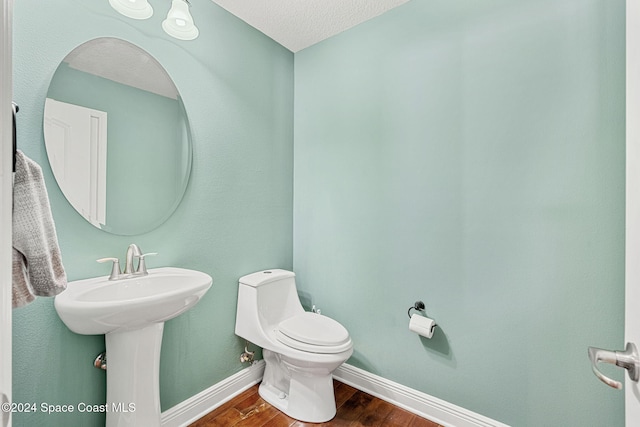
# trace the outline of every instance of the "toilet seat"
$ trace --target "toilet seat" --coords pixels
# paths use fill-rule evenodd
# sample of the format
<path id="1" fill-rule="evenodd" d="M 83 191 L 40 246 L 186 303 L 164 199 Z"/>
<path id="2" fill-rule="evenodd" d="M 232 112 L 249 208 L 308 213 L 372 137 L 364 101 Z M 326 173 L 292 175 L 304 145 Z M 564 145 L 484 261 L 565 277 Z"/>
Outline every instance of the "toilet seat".
<path id="1" fill-rule="evenodd" d="M 339 353 L 348 350 L 352 344 L 347 330 L 338 322 L 328 317 L 310 312 L 303 313 L 289 318 L 281 322 L 275 332 L 277 340 L 290 347 L 299 350 L 313 353 L 330 354 Z"/>

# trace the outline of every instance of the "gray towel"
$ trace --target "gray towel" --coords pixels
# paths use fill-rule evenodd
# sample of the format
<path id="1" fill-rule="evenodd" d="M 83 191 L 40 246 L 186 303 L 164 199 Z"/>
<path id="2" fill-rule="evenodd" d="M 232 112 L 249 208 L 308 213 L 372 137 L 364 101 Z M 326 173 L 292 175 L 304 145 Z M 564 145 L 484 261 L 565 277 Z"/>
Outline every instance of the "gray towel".
<path id="1" fill-rule="evenodd" d="M 58 294 L 66 288 L 67 280 L 62 261 L 42 171 L 39 165 L 18 150 L 16 156 L 16 171 L 14 179 L 13 212 L 13 259 L 12 272 L 13 278 L 12 299 L 13 307 L 21 307 L 33 301 L 36 296 L 53 296 Z"/>

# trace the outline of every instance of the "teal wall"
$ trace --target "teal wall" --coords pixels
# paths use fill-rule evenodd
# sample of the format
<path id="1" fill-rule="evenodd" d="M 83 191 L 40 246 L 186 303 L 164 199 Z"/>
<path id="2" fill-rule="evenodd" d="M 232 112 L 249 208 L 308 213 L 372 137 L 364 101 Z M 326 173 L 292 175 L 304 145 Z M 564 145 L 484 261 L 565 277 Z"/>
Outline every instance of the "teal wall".
<path id="1" fill-rule="evenodd" d="M 414 0 L 382 16 L 294 55 L 289 52 L 207 0 L 193 0 L 193 11 L 201 32 L 194 42 L 173 41 L 160 30 L 165 4 L 151 0 L 157 12 L 149 21 L 132 21 L 115 14 L 106 2 L 20 0 L 14 4 L 14 96 L 19 105 L 20 148 L 43 166 L 69 279 L 107 274 L 96 258 L 123 254 L 129 242 L 161 254 L 148 262 L 153 266 L 175 265 L 209 272 L 215 284 L 196 308 L 167 323 L 161 359 L 161 401 L 165 410 L 241 369 L 238 357 L 244 344 L 233 335 L 238 276 L 273 266 L 296 269 L 303 302 L 316 305 L 349 328 L 356 346 L 351 364 L 513 426 L 623 426 L 623 397 L 592 377 L 585 347 L 623 348 L 624 216 L 624 0 L 454 0 Z M 84 221 L 67 203 L 57 186 L 47 163 L 42 134 L 43 105 L 49 82 L 61 59 L 76 46 L 98 36 L 121 37 L 154 54 L 171 75 L 184 100 L 193 133 L 194 167 L 184 200 L 169 221 L 148 234 L 126 238 L 101 232 Z M 104 349 L 104 338 L 73 335 L 58 319 L 51 299 L 41 299 L 14 312 L 14 402 L 101 403 L 105 397 L 104 373 L 90 367 L 94 356 Z M 103 426 L 102 415 L 15 414 L 14 426 L 64 425 Z M 440 326 L 431 341 L 408 332 L 406 309 L 420 298 Z M 607 368 L 607 374 L 622 380 L 622 372 Z"/>
<path id="2" fill-rule="evenodd" d="M 294 265 L 300 290 L 326 313 L 342 322 L 353 336 L 356 351 L 348 363 L 513 426 L 623 426 L 623 394 L 603 385 L 591 373 L 586 347 L 623 348 L 624 256 L 624 0 L 413 0 L 389 13 L 295 54 Z M 431 341 L 409 332 L 407 309 L 417 300 L 424 300 L 427 313 L 441 325 Z M 610 375 L 622 380 L 622 373 L 611 370 Z"/>
<path id="3" fill-rule="evenodd" d="M 47 96 L 55 100 L 107 112 L 107 182 L 106 225 L 100 228 L 122 235 L 133 235 L 152 230 L 171 214 L 180 200 L 186 183 L 184 165 L 189 159 L 181 161 L 183 144 L 177 142 L 183 141 L 185 112 L 181 100 L 170 98 L 123 84 L 69 67 L 66 62 L 62 62 L 51 80 Z M 132 191 L 132 188 L 141 188 L 147 191 Z"/>
<path id="4" fill-rule="evenodd" d="M 156 12 L 149 21 L 132 21 L 114 12 L 106 1 L 58 0 L 54 1 L 22 0 L 14 3 L 14 98 L 21 108 L 18 117 L 19 147 L 43 167 L 66 270 L 70 280 L 108 274 L 108 268 L 94 260 L 107 256 L 123 257 L 128 244 L 135 241 L 145 251 L 156 251 L 160 255 L 148 260 L 149 267 L 178 266 L 206 271 L 215 279 L 212 289 L 194 309 L 166 323 L 161 359 L 161 402 L 163 411 L 244 368 L 238 360 L 245 344 L 234 335 L 237 279 L 244 274 L 270 267 L 292 268 L 293 54 L 207 0 L 192 0 L 192 8 L 201 37 L 187 43 L 170 38 L 160 28 L 170 3 L 151 0 Z M 192 131 L 194 157 L 191 177 L 182 203 L 165 224 L 144 235 L 125 237 L 109 234 L 92 227 L 69 205 L 56 184 L 47 161 L 42 133 L 43 109 L 49 83 L 60 61 L 77 45 L 98 36 L 122 37 L 154 55 L 170 74 L 184 100 Z M 99 403 L 105 400 L 105 373 L 92 367 L 93 358 L 104 349 L 104 337 L 74 335 L 61 323 L 53 307 L 53 299 L 39 298 L 33 304 L 13 311 L 13 401 L 58 404 Z M 14 414 L 14 426 L 104 426 L 104 416 L 91 414 L 51 415 L 37 414 Z M 141 190 L 134 182 L 130 185 L 132 194 Z"/>

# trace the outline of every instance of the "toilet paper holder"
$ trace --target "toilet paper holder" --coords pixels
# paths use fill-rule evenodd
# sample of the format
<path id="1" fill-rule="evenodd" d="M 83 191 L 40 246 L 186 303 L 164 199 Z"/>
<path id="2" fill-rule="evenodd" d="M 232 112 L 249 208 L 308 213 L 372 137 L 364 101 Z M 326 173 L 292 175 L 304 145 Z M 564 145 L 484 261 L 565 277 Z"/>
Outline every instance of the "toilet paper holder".
<path id="1" fill-rule="evenodd" d="M 424 312 L 425 308 L 425 306 L 424 302 L 420 301 L 416 301 L 415 304 L 408 309 L 408 317 L 411 318 L 411 310 L 415 310 L 419 311 Z"/>
<path id="2" fill-rule="evenodd" d="M 408 315 L 410 319 L 409 324 L 409 330 L 418 334 L 419 335 L 428 339 L 432 338 L 437 324 L 435 320 L 428 317 L 425 312 L 425 304 L 421 301 L 416 301 L 414 305 L 408 309 Z M 421 312 L 421 314 L 411 314 L 412 309 Z"/>

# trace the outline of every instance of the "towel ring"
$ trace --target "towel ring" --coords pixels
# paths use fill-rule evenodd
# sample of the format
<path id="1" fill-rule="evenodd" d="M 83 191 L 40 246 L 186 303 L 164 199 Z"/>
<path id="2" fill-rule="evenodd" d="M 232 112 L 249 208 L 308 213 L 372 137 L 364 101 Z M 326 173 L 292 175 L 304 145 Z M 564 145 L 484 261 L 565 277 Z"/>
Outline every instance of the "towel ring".
<path id="1" fill-rule="evenodd" d="M 19 109 L 18 105 L 14 102 L 12 102 L 12 120 L 13 128 L 12 126 L 13 150 L 13 162 L 12 171 L 15 172 L 16 170 L 16 162 L 17 142 L 17 137 L 16 116 L 17 112 L 18 114 Z"/>

